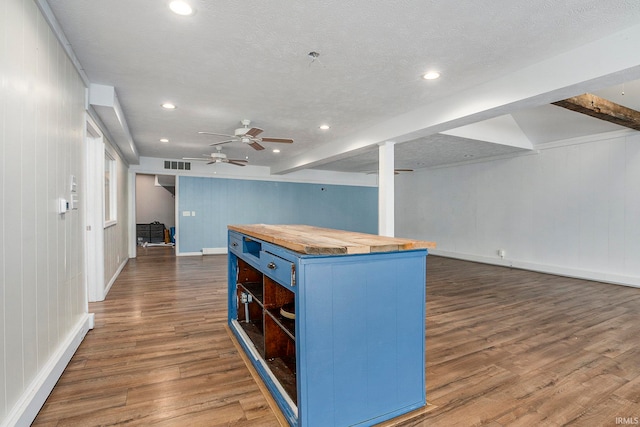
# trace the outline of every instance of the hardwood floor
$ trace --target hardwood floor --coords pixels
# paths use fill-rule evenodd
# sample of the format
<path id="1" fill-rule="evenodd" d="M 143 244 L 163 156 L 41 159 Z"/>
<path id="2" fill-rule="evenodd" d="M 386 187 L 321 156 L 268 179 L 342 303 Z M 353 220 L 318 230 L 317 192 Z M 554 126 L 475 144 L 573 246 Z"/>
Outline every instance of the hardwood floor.
<path id="1" fill-rule="evenodd" d="M 385 424 L 400 426 L 616 426 L 640 416 L 640 289 L 630 288 L 428 256 L 426 363 L 427 397 L 432 409 L 412 418 Z M 104 302 L 91 304 L 89 310 L 96 313 L 96 327 L 87 336 L 36 419 L 34 426 L 160 425 L 175 426 L 276 426 L 281 425 L 244 363 L 226 330 L 226 256 L 174 257 L 171 248 L 145 248 L 126 266 Z"/>

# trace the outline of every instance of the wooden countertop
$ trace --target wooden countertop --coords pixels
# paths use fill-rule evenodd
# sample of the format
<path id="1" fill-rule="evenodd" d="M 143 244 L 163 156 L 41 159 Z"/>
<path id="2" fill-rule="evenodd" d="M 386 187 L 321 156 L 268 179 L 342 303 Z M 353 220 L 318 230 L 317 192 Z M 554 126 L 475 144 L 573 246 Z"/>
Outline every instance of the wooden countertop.
<path id="1" fill-rule="evenodd" d="M 323 255 L 340 254 L 357 254 L 381 252 L 403 251 L 417 249 L 436 248 L 435 242 L 422 241 L 410 239 L 389 237 L 303 225 L 281 225 L 252 224 L 248 225 L 228 225 L 228 229 L 268 242 L 272 243 L 303 254 L 319 254 Z"/>

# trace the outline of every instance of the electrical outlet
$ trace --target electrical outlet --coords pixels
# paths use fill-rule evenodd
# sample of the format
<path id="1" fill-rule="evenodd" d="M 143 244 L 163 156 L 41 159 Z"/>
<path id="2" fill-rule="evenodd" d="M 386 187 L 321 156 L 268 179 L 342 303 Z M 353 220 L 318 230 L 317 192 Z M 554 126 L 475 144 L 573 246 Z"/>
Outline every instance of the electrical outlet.
<path id="1" fill-rule="evenodd" d="M 253 295 L 243 292 L 241 293 L 240 302 L 244 304 L 250 303 L 253 301 L 252 296 Z"/>

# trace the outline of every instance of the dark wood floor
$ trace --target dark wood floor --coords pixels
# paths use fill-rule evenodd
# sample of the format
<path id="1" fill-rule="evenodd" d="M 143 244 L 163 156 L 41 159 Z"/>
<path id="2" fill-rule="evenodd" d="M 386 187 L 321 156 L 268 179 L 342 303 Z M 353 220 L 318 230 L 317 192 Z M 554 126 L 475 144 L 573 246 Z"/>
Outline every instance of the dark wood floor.
<path id="1" fill-rule="evenodd" d="M 428 256 L 426 363 L 427 397 L 432 409 L 411 419 L 389 424 L 400 426 L 562 426 L 615 426 L 640 415 L 640 289 L 617 286 Z M 144 248 L 124 269 L 104 302 L 91 304 L 89 310 L 96 313 L 96 327 L 87 336 L 36 419 L 34 426 L 162 425 L 171 426 L 279 426 L 279 422 L 239 354 L 226 329 L 226 256 L 174 257 L 171 248 Z"/>

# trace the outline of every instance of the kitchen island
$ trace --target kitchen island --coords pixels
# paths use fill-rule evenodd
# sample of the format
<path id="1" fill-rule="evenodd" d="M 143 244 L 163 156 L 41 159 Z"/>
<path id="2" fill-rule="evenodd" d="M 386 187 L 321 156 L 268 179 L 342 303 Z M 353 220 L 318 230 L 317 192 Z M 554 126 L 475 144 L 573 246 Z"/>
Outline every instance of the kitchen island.
<path id="1" fill-rule="evenodd" d="M 370 426 L 425 406 L 425 298 L 427 249 L 435 247 L 435 243 L 300 225 L 251 225 L 229 225 L 228 318 L 229 326 L 290 424 L 294 426 Z"/>

